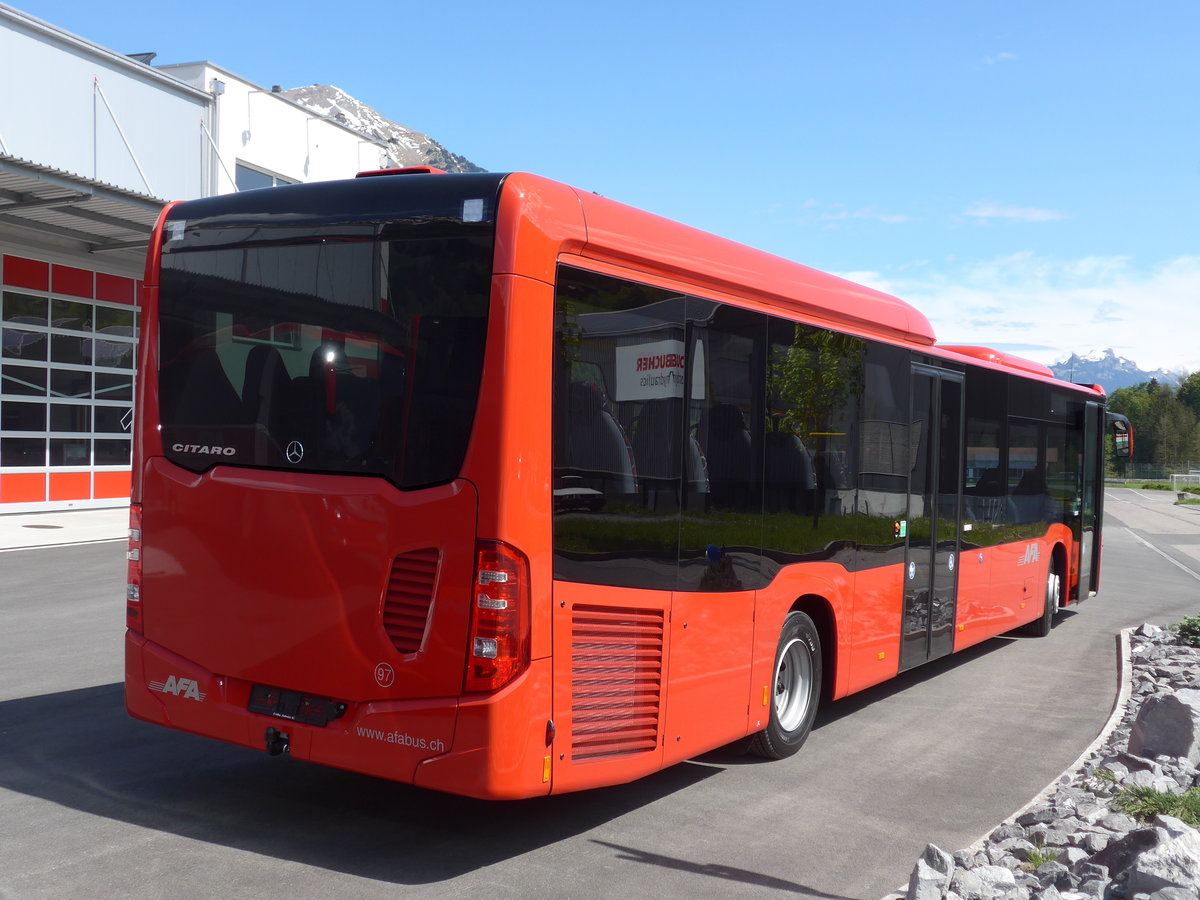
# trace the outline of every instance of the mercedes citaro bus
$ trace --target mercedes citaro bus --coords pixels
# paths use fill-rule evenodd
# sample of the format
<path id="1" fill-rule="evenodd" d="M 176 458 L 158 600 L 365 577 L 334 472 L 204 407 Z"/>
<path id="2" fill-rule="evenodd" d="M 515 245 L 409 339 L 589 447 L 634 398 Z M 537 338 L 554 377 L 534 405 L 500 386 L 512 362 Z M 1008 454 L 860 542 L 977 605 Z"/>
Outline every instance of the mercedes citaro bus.
<path id="1" fill-rule="evenodd" d="M 1126 455 L 1133 435 L 1097 387 L 1062 383 L 1044 366 L 980 347 L 938 346 L 927 319 L 902 300 L 527 173 L 453 175 L 425 169 L 372 172 L 353 180 L 285 186 L 168 205 L 150 242 L 141 333 L 127 593 L 126 694 L 130 714 L 168 727 L 429 788 L 485 798 L 519 798 L 628 781 L 736 740 L 776 759 L 797 751 L 811 729 L 817 706 L 1017 627 L 1045 635 L 1058 608 L 1084 601 L 1098 589 L 1105 434 Z"/>

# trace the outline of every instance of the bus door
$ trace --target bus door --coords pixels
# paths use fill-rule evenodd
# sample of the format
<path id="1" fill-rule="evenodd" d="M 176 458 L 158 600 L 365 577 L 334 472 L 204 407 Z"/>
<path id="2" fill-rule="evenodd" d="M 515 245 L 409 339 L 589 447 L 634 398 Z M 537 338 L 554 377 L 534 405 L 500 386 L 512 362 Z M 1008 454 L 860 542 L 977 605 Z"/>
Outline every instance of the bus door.
<path id="1" fill-rule="evenodd" d="M 910 392 L 910 462 L 907 518 L 898 524 L 905 542 L 904 592 L 900 671 L 952 652 L 954 646 L 959 553 L 963 438 L 963 375 L 922 365 L 913 365 Z"/>
<path id="2" fill-rule="evenodd" d="M 1104 431 L 1101 426 L 1103 413 L 1099 403 L 1089 402 L 1085 404 L 1082 441 L 1082 451 L 1078 479 L 1079 505 L 1073 520 L 1072 528 L 1079 555 L 1078 562 L 1079 579 L 1077 601 L 1086 600 L 1098 585 L 1099 555 L 1096 551 L 1095 537 L 1103 499 L 1103 451 Z"/>

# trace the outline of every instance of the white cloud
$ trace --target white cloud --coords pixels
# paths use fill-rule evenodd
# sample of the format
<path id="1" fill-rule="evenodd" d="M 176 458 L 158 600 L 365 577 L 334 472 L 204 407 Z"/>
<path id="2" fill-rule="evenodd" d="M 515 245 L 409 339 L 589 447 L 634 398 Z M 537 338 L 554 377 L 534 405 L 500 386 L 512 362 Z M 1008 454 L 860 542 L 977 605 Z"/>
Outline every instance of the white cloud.
<path id="1" fill-rule="evenodd" d="M 858 210 L 839 210 L 820 214 L 819 218 L 824 221 L 842 221 L 856 219 L 877 221 L 887 224 L 899 224 L 913 221 L 911 217 L 900 214 L 883 213 L 873 208 L 865 208 Z"/>
<path id="2" fill-rule="evenodd" d="M 980 202 L 973 205 L 964 212 L 966 216 L 987 221 L 998 219 L 1027 222 L 1042 222 L 1066 219 L 1066 215 L 1058 211 L 1029 207 L 1022 207 Z"/>
<path id="3" fill-rule="evenodd" d="M 982 61 L 987 65 L 994 65 L 1009 62 L 1015 62 L 1020 58 L 1016 55 L 1008 52 L 1001 52 L 992 56 L 987 57 Z"/>
<path id="4" fill-rule="evenodd" d="M 1092 257 L 1061 261 L 1028 252 L 978 262 L 939 272 L 928 266 L 921 275 L 904 272 L 892 278 L 877 272 L 851 272 L 842 276 L 901 297 L 928 316 L 941 342 L 984 345 L 1014 351 L 1049 364 L 1072 353 L 1111 348 L 1146 369 L 1158 368 L 1200 370 L 1200 267 L 1200 256 L 1179 257 L 1150 270 L 1137 269 L 1126 257 Z"/>
<path id="5" fill-rule="evenodd" d="M 795 206 L 788 206 L 781 203 L 775 203 L 766 208 L 755 210 L 755 214 L 771 216 L 780 221 L 786 221 L 794 225 L 819 225 L 825 228 L 837 228 L 844 224 L 855 220 L 879 222 L 885 224 L 900 224 L 917 221 L 908 215 L 881 211 L 873 207 L 850 209 L 839 203 L 825 204 L 810 198 Z"/>

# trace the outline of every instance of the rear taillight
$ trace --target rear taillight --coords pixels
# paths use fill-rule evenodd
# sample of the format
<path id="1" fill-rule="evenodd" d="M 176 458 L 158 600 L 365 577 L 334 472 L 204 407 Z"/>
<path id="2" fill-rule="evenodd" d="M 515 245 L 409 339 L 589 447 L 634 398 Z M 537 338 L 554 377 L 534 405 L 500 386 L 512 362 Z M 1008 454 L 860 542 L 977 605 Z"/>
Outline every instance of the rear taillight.
<path id="1" fill-rule="evenodd" d="M 141 555 L 142 547 L 142 511 L 140 505 L 130 504 L 130 515 L 129 540 L 127 555 L 127 585 L 126 589 L 127 599 L 127 628 L 138 633 L 142 632 L 143 627 L 141 597 L 142 569 Z"/>
<path id="2" fill-rule="evenodd" d="M 470 692 L 493 691 L 508 683 L 529 665 L 529 612 L 530 600 L 528 564 L 523 554 L 508 545 L 498 542 L 478 542 L 471 611 L 471 622 L 464 690 Z"/>

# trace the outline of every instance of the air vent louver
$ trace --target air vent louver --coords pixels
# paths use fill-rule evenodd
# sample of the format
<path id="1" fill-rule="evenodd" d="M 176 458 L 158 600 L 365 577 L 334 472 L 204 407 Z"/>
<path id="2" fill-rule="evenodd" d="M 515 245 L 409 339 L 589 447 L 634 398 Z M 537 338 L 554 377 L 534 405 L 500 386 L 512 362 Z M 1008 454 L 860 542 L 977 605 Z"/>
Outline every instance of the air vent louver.
<path id="1" fill-rule="evenodd" d="M 572 758 L 577 761 L 651 751 L 657 747 L 661 701 L 663 666 L 664 614 L 661 610 L 636 609 L 579 605 L 572 610 Z"/>
<path id="2" fill-rule="evenodd" d="M 439 554 L 436 549 L 429 548 L 407 552 L 397 557 L 392 566 L 382 612 L 383 626 L 393 646 L 402 653 L 414 653 L 420 650 L 428 622 L 438 570 Z"/>

